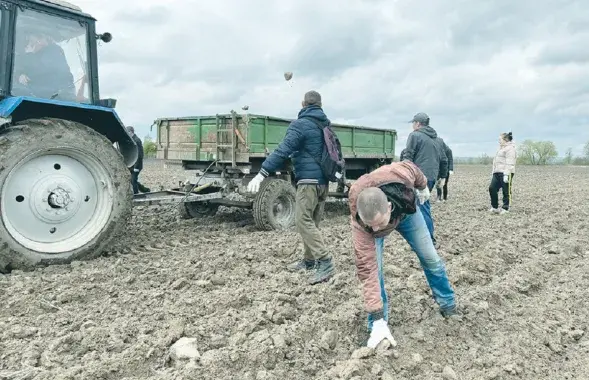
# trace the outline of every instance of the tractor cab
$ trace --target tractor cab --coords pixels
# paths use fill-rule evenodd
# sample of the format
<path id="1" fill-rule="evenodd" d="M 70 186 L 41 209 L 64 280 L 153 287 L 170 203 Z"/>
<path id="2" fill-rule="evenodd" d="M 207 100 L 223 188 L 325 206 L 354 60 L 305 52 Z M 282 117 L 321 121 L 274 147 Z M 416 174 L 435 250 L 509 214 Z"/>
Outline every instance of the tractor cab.
<path id="1" fill-rule="evenodd" d="M 0 0 L 0 25 L 1 33 L 0 48 L 2 52 L 0 97 L 20 96 L 97 105 L 110 106 L 109 102 L 99 98 L 97 64 L 97 41 L 109 42 L 112 38 L 109 33 L 97 34 L 95 30 L 95 19 L 81 11 L 79 7 L 61 0 Z"/>

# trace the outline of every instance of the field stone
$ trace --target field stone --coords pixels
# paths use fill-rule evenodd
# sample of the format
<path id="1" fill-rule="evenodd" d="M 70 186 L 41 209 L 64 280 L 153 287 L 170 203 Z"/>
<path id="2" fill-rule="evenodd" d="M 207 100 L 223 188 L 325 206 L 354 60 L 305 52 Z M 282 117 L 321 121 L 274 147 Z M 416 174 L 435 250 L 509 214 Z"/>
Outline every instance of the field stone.
<path id="1" fill-rule="evenodd" d="M 362 347 L 357 349 L 352 353 L 351 358 L 354 359 L 365 359 L 374 355 L 375 354 L 375 350 L 371 348 L 367 347 Z"/>
<path id="2" fill-rule="evenodd" d="M 382 374 L 380 378 L 382 380 L 396 380 L 395 377 L 395 376 L 388 372 L 386 372 Z"/>
<path id="3" fill-rule="evenodd" d="M 211 348 L 217 349 L 220 348 L 227 346 L 228 342 L 227 338 L 221 335 L 216 335 L 211 338 L 210 344 Z"/>
<path id="4" fill-rule="evenodd" d="M 327 331 L 322 335 L 321 340 L 322 344 L 325 349 L 329 349 L 333 350 L 336 347 L 338 339 L 338 335 L 336 331 Z"/>
<path id="5" fill-rule="evenodd" d="M 445 366 L 443 369 L 442 374 L 442 378 L 445 380 L 457 380 L 458 378 L 454 370 L 449 366 Z"/>
<path id="6" fill-rule="evenodd" d="M 579 341 L 584 335 L 586 333 L 582 330 L 574 330 L 570 332 L 571 339 L 572 337 L 575 341 Z"/>
<path id="7" fill-rule="evenodd" d="M 226 284 L 227 282 L 228 281 L 224 278 L 218 275 L 213 275 L 210 279 L 211 284 L 219 286 L 222 286 Z"/>
<path id="8" fill-rule="evenodd" d="M 183 337 L 174 343 L 170 348 L 170 358 L 176 361 L 187 360 L 194 360 L 200 358 L 200 355 L 198 351 L 197 340 L 196 338 Z"/>
<path id="9" fill-rule="evenodd" d="M 277 334 L 276 334 L 271 337 L 273 342 L 274 346 L 278 348 L 285 348 L 287 345 L 286 340 L 283 335 Z"/>

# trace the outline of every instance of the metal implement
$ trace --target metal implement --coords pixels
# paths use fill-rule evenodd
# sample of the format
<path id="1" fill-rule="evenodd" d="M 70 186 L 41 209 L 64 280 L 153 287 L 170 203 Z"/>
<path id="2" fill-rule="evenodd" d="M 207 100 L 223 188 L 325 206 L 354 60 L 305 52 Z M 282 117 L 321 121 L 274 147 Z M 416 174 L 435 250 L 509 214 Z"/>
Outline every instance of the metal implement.
<path id="1" fill-rule="evenodd" d="M 182 200 L 181 214 L 185 217 L 210 216 L 216 212 L 214 205 L 224 204 L 236 207 L 252 208 L 256 225 L 264 230 L 288 228 L 294 224 L 295 190 L 293 169 L 289 162 L 265 180 L 257 194 L 246 193 L 246 186 L 259 171 L 264 160 L 282 141 L 292 120 L 232 111 L 223 115 L 168 118 L 157 119 L 154 124 L 157 128 L 157 158 L 181 162 L 184 169 L 196 172 L 195 182 L 202 185 L 189 192 L 190 196 Z M 332 124 L 333 129 L 339 138 L 346 163 L 346 169 L 343 182 L 339 184 L 335 192 L 330 192 L 329 197 L 346 199 L 350 181 L 382 165 L 392 162 L 395 153 L 396 131 L 339 124 Z M 178 194 L 169 192 L 152 197 L 151 204 L 178 200 Z M 204 194 L 221 194 L 221 199 L 207 200 Z M 245 201 L 230 200 L 234 194 L 244 197 Z M 145 204 L 139 194 L 135 199 L 135 204 Z M 192 186 L 186 183 L 185 190 Z M 203 196 L 195 198 L 194 193 Z M 242 107 L 246 112 L 250 107 Z"/>

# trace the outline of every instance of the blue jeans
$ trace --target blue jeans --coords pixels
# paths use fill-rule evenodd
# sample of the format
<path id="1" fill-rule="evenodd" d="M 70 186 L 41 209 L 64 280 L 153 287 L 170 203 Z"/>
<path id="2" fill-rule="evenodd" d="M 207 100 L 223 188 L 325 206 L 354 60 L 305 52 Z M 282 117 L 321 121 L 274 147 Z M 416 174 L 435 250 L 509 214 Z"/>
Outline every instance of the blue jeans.
<path id="1" fill-rule="evenodd" d="M 447 276 L 444 263 L 437 253 L 429 234 L 427 228 L 424 218 L 419 208 L 417 208 L 416 212 L 405 216 L 398 226 L 397 230 L 409 244 L 412 249 L 417 255 L 429 285 L 432 291 L 434 299 L 441 309 L 447 309 L 455 306 L 455 299 L 454 292 Z M 384 285 L 383 265 L 384 237 L 375 239 L 379 281 L 381 290 L 381 297 L 383 304 L 384 319 L 388 321 L 388 300 Z M 368 315 L 368 327 L 371 331 L 373 321 L 371 315 Z"/>
<path id="2" fill-rule="evenodd" d="M 423 204 L 418 204 L 428 229 L 432 241 L 435 241 L 434 232 L 434 228 L 433 219 L 431 215 L 431 205 L 429 199 Z M 429 179 L 427 182 L 428 189 L 431 191 L 435 185 L 435 181 Z"/>

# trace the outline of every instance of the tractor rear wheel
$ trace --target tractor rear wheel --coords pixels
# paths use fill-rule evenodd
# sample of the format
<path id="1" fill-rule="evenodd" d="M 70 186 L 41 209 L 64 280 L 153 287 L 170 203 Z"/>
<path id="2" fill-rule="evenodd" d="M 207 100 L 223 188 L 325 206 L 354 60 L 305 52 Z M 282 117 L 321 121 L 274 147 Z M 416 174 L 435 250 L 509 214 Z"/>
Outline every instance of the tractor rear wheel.
<path id="1" fill-rule="evenodd" d="M 262 182 L 260 189 L 256 195 L 253 204 L 253 214 L 256 227 L 262 230 L 284 230 L 294 225 L 295 221 L 296 192 L 294 187 L 288 182 L 284 180 L 275 178 L 269 178 Z"/>
<path id="2" fill-rule="evenodd" d="M 38 265 L 59 264 L 96 257 L 102 253 L 116 236 L 124 231 L 131 214 L 132 204 L 132 193 L 130 183 L 130 174 L 120 154 L 108 139 L 86 126 L 69 120 L 48 119 L 31 119 L 9 127 L 0 137 L 0 272 L 7 272 L 13 269 L 30 269 Z"/>

